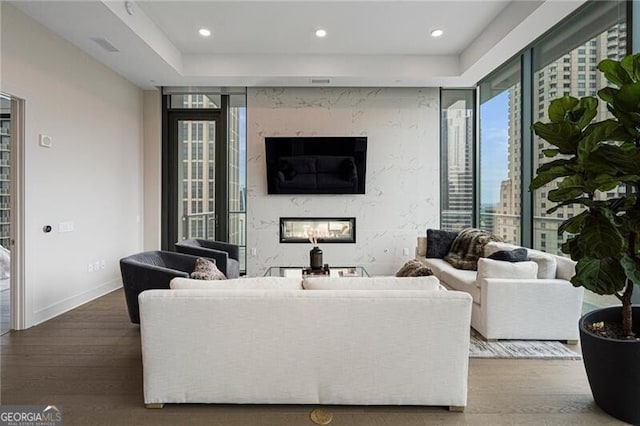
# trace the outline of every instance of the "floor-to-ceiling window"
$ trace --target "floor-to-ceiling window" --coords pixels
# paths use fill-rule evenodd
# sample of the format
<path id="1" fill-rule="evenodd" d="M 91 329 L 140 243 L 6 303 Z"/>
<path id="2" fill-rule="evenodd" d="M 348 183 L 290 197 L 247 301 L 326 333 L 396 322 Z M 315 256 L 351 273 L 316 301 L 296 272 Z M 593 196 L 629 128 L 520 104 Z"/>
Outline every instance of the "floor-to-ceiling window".
<path id="1" fill-rule="evenodd" d="M 194 238 L 231 242 L 240 246 L 240 270 L 245 271 L 246 211 L 245 203 L 246 183 L 246 98 L 243 88 L 236 93 L 217 93 L 211 89 L 165 88 L 164 92 L 165 114 L 165 141 L 163 147 L 163 248 L 172 249 L 176 241 Z"/>
<path id="2" fill-rule="evenodd" d="M 479 199 L 480 219 L 479 226 L 499 236 L 505 241 L 516 244 L 521 242 L 521 198 L 522 194 L 521 171 L 522 140 L 521 129 L 521 71 L 520 58 L 518 57 L 498 70 L 479 85 L 479 146 L 480 168 L 478 173 L 480 181 Z"/>
<path id="3" fill-rule="evenodd" d="M 625 6 L 612 2 L 600 2 L 581 9 L 567 24 L 548 34 L 533 46 L 533 84 L 532 109 L 534 121 L 545 121 L 547 109 L 552 99 L 566 95 L 575 97 L 592 96 L 597 97 L 597 91 L 607 85 L 607 81 L 597 68 L 597 64 L 603 59 L 610 58 L 619 60 L 626 55 L 627 41 Z M 583 211 L 579 205 L 570 205 L 562 207 L 551 213 L 546 212 L 554 205 L 546 199 L 548 192 L 554 188 L 555 181 L 533 193 L 533 248 L 561 255 L 561 245 L 567 235 L 559 236 L 557 232 L 559 225 L 565 220 Z M 557 158 L 547 158 L 542 151 L 551 148 L 550 144 L 534 135 L 532 160 L 534 172 L 540 165 Z M 606 119 L 609 115 L 605 103 L 600 101 L 596 120 Z M 619 191 L 625 191 L 624 186 L 598 195 L 603 199 L 615 197 Z"/>
<path id="4" fill-rule="evenodd" d="M 551 100 L 567 94 L 576 97 L 597 96 L 597 91 L 608 84 L 596 65 L 604 58 L 620 59 L 628 53 L 627 30 L 627 3 L 591 1 L 513 59 L 479 83 L 479 192 L 480 226 L 491 231 L 509 242 L 530 244 L 532 248 L 562 255 L 560 248 L 565 236 L 558 236 L 558 226 L 566 219 L 580 213 L 580 206 L 564 206 L 553 212 L 547 212 L 554 206 L 546 197 L 558 182 L 553 182 L 531 194 L 526 188 L 532 176 L 522 170 L 534 171 L 548 159 L 543 151 L 549 147 L 546 142 L 534 136 L 529 128 L 529 122 L 548 121 L 547 110 Z M 585 309 L 618 302 L 615 298 L 600 296 L 587 292 L 585 296 Z M 620 187 L 597 195 L 603 199 L 616 197 L 617 193 L 627 189 Z M 608 115 L 606 104 L 600 101 L 597 120 L 605 119 Z"/>
<path id="5" fill-rule="evenodd" d="M 229 101 L 228 133 L 228 241 L 240 247 L 240 271 L 246 271 L 246 149 L 246 95 L 231 95 Z"/>
<path id="6" fill-rule="evenodd" d="M 441 197 L 441 229 L 450 230 L 458 230 L 473 225 L 474 181 L 474 158 L 475 98 L 473 89 L 441 89 L 441 180 L 442 184 Z"/>
<path id="7" fill-rule="evenodd" d="M 532 106 L 533 120 L 548 121 L 546 114 L 551 99 L 566 95 L 577 97 L 592 96 L 597 97 L 597 90 L 607 86 L 608 82 L 597 68 L 597 64 L 602 60 L 608 58 L 619 60 L 627 54 L 627 42 L 626 5 L 622 2 L 594 2 L 588 4 L 574 15 L 566 24 L 551 32 L 533 46 L 533 85 Z M 555 205 L 547 200 L 547 194 L 557 184 L 553 182 L 533 192 L 533 248 L 562 255 L 561 246 L 568 235 L 558 235 L 558 227 L 563 221 L 580 213 L 583 209 L 578 205 L 563 206 L 552 212 L 547 211 Z M 534 172 L 541 164 L 558 158 L 547 158 L 542 151 L 550 147 L 547 142 L 534 135 L 532 160 Z M 615 296 L 601 296 L 586 290 L 584 309 L 586 311 L 602 306 L 619 303 Z M 595 195 L 601 199 L 617 197 L 619 191 L 626 191 L 626 187 L 622 186 L 607 192 L 599 192 Z M 610 116 L 605 102 L 599 102 L 598 113 L 595 120 L 604 120 Z"/>

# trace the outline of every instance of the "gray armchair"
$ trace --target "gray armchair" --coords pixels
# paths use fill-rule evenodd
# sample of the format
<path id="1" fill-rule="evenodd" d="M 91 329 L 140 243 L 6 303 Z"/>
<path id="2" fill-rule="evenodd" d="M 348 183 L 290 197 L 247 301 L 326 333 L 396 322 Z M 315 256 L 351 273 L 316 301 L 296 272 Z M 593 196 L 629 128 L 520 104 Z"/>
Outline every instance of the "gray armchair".
<path id="1" fill-rule="evenodd" d="M 120 265 L 126 301 L 131 322 L 136 324 L 140 322 L 139 316 L 138 295 L 143 291 L 149 289 L 169 289 L 169 282 L 176 277 L 189 277 L 194 268 L 197 256 L 166 251 L 149 251 L 131 255 L 120 260 Z"/>
<path id="2" fill-rule="evenodd" d="M 216 265 L 220 271 L 224 273 L 227 278 L 237 278 L 239 275 L 239 246 L 230 243 L 199 239 L 188 239 L 175 243 L 176 252 L 215 259 Z"/>

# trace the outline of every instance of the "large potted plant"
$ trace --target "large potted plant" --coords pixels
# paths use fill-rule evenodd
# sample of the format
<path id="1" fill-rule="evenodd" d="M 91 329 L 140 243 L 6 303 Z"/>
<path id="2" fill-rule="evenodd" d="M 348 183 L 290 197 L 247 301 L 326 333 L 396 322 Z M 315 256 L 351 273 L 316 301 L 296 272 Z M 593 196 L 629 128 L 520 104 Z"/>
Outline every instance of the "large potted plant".
<path id="1" fill-rule="evenodd" d="M 581 213 L 563 221 L 558 230 L 559 234 L 568 233 L 568 238 L 561 250 L 577 262 L 576 273 L 570 282 L 602 295 L 616 295 L 622 305 L 594 311 L 583 316 L 579 324 L 584 363 L 595 402 L 606 412 L 622 420 L 640 425 L 640 306 L 632 306 L 632 294 L 635 286 L 640 284 L 640 54 L 626 56 L 621 62 L 605 58 L 597 67 L 614 87 L 608 87 L 598 91 L 598 97 L 605 103 L 613 118 L 593 122 L 597 114 L 598 99 L 594 97 L 575 98 L 567 96 L 552 101 L 548 111 L 549 123 L 537 122 L 532 126 L 534 133 L 551 144 L 554 148 L 543 150 L 544 155 L 555 159 L 540 166 L 529 190 L 536 190 L 558 179 L 556 188 L 548 192 L 548 199 L 557 204 L 547 212 L 552 213 L 562 206 L 579 205 L 582 209 Z"/>

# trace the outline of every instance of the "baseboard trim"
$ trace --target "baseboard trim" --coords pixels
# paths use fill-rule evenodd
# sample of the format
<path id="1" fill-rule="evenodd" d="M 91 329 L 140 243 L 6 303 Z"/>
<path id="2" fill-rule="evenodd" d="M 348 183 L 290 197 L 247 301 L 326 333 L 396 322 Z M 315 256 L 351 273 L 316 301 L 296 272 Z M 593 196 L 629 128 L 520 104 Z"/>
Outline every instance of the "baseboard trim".
<path id="1" fill-rule="evenodd" d="M 65 313 L 82 305 L 107 294 L 122 287 L 122 282 L 120 278 L 116 278 L 83 293 L 73 296 L 61 301 L 53 304 L 46 308 L 33 313 L 32 323 L 27 325 L 26 329 L 35 326 Z"/>

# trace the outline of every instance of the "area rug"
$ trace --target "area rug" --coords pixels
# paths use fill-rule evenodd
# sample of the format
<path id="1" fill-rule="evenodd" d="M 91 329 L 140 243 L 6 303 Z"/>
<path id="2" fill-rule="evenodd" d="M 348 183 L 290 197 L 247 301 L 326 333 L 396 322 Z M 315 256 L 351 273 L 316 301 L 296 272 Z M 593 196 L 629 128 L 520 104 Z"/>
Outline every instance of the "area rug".
<path id="1" fill-rule="evenodd" d="M 486 342 L 472 330 L 470 344 L 470 358 L 486 358 L 509 359 L 559 359 L 578 360 L 582 358 L 580 354 L 568 348 L 559 341 L 530 341 L 508 340 L 493 342 Z"/>

